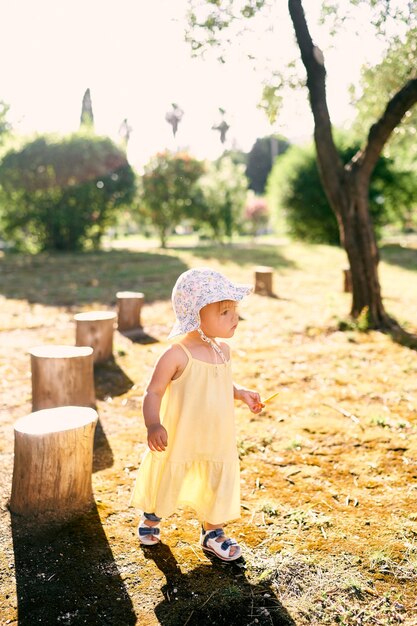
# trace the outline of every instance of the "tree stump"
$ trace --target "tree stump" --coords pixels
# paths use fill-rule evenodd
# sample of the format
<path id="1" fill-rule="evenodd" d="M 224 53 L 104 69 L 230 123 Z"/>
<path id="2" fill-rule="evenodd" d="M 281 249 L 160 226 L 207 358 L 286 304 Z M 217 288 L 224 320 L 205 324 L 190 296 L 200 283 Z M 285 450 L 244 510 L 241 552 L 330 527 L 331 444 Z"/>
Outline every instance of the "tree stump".
<path id="1" fill-rule="evenodd" d="M 118 312 L 118 331 L 127 331 L 141 328 L 141 310 L 144 300 L 144 294 L 140 292 L 122 291 L 116 293 Z"/>
<path id="2" fill-rule="evenodd" d="M 74 316 L 76 324 L 76 346 L 89 346 L 93 348 L 93 362 L 98 363 L 106 361 L 112 358 L 113 354 L 113 343 L 114 321 L 116 318 L 116 313 L 107 311 L 90 311 L 92 312 L 79 313 Z"/>
<path id="3" fill-rule="evenodd" d="M 94 433 L 98 417 L 97 412 L 91 408 L 75 406 L 67 406 L 36 411 L 16 421 L 14 428 L 14 462 L 10 508 L 12 512 L 25 516 L 53 514 L 54 518 L 66 517 L 91 507 L 93 502 L 92 487 L 92 469 Z"/>
<path id="4" fill-rule="evenodd" d="M 351 272 L 350 268 L 347 268 L 343 269 L 343 291 L 346 293 L 352 293 L 352 279 Z"/>
<path id="5" fill-rule="evenodd" d="M 255 268 L 254 278 L 255 276 L 255 284 L 254 291 L 256 294 L 272 296 L 273 295 L 272 279 L 273 281 L 273 268 L 266 266 L 259 266 Z"/>
<path id="6" fill-rule="evenodd" d="M 49 408 L 71 405 L 95 408 L 95 396 L 93 362 L 93 348 L 61 345 L 44 345 L 32 348 L 29 352 L 31 356 L 32 386 L 32 411 Z"/>

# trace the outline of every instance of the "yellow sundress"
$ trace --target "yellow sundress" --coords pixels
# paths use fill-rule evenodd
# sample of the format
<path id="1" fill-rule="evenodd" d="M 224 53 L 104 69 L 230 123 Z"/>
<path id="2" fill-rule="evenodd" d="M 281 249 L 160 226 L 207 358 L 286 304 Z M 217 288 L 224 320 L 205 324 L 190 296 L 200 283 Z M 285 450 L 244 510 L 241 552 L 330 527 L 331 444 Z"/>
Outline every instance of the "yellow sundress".
<path id="1" fill-rule="evenodd" d="M 199 520 L 215 524 L 221 524 L 240 517 L 240 480 L 234 414 L 234 404 L 231 362 L 214 364 L 195 359 L 183 344 L 178 343 L 188 356 L 188 362 L 181 376 L 169 383 L 161 404 L 161 420 L 168 433 L 168 447 L 162 452 L 147 450 L 139 468 L 131 500 L 132 505 L 144 511 L 164 518 L 174 513 L 179 506 L 191 506 Z"/>

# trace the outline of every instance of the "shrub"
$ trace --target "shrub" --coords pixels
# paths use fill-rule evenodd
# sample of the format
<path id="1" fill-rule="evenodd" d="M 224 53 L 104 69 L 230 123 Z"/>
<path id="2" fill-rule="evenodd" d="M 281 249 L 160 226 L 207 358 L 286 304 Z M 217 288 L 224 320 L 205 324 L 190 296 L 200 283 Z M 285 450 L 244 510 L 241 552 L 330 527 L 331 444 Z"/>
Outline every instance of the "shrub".
<path id="1" fill-rule="evenodd" d="M 2 206 L 4 238 L 14 243 L 17 248 L 34 251 L 43 250 L 75 250 L 91 246 L 97 248 L 105 229 L 113 223 L 118 209 L 132 200 L 135 192 L 135 175 L 127 161 L 125 154 L 107 138 L 82 134 L 75 134 L 67 137 L 57 138 L 42 136 L 25 144 L 21 149 L 8 152 L 0 165 L 0 202 Z"/>
<path id="2" fill-rule="evenodd" d="M 244 219 L 249 224 L 249 228 L 252 235 L 256 235 L 259 231 L 267 225 L 269 220 L 269 211 L 267 202 L 264 198 L 256 197 L 256 196 L 250 198 L 247 202 L 244 211 Z"/>
<path id="3" fill-rule="evenodd" d="M 167 151 L 159 153 L 152 158 L 146 166 L 141 181 L 140 201 L 141 205 L 140 211 L 151 223 L 159 235 L 162 248 L 166 245 L 167 236 L 183 219 L 192 218 L 196 199 L 196 189 L 195 184 L 204 171 L 203 163 L 184 152 L 174 153 Z"/>
<path id="4" fill-rule="evenodd" d="M 285 154 L 277 159 L 268 180 L 267 189 L 267 197 L 270 207 L 279 214 L 284 215 L 288 231 L 296 239 L 316 243 L 340 244 L 337 221 L 324 193 L 318 171 L 314 145 L 304 147 L 292 146 Z M 398 219 L 402 208 L 400 194 L 395 192 L 399 178 L 405 183 L 406 173 L 395 172 L 391 160 L 381 156 L 373 173 L 370 187 L 369 206 L 377 237 L 381 235 L 381 230 L 384 225 Z M 343 162 L 347 162 L 357 151 L 358 146 L 348 147 L 347 138 L 339 135 L 338 140 L 339 152 Z"/>

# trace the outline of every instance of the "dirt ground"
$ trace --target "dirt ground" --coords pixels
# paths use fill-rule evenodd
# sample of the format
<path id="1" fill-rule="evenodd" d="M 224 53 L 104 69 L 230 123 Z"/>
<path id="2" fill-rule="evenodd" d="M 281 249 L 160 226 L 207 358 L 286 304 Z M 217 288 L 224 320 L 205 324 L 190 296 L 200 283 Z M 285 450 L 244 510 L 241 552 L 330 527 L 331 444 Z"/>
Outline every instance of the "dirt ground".
<path id="1" fill-rule="evenodd" d="M 377 332 L 338 331 L 337 320 L 348 312 L 350 295 L 342 293 L 342 252 L 316 249 L 306 251 L 299 263 L 274 274 L 276 297 L 252 295 L 242 308 L 240 324 L 232 344 L 235 381 L 258 390 L 263 398 L 279 390 L 279 396 L 257 417 L 237 403 L 236 412 L 241 469 L 242 517 L 227 528 L 242 546 L 243 559 L 231 565 L 209 560 L 198 546 L 199 527 L 190 510 L 181 511 L 162 523 L 162 544 L 155 548 L 141 548 L 136 537 L 137 512 L 129 507 L 129 499 L 140 458 L 145 449 L 145 430 L 141 420 L 141 398 L 154 361 L 167 346 L 166 337 L 174 319 L 168 299 L 157 299 L 146 304 L 141 317 L 146 335 L 133 340 L 115 331 L 113 360 L 94 369 L 99 422 L 95 441 L 93 474 L 94 508 L 79 517 L 62 522 L 20 518 L 9 511 L 13 458 L 13 423 L 31 410 L 30 347 L 42 344 L 74 344 L 74 314 L 81 309 L 77 301 L 61 307 L 0 295 L 0 624 L 24 625 L 189 625 L 218 624 L 247 626 L 256 624 L 307 625 L 417 624 L 417 446 L 416 415 L 417 369 L 416 352 Z M 385 264 L 382 273 L 387 306 L 413 332 L 417 332 L 417 274 L 395 264 Z M 232 261 L 222 266 L 232 279 L 252 281 L 251 266 Z M 201 264 L 201 258 L 186 256 L 186 264 Z M 323 254 L 328 254 L 326 272 L 322 271 Z M 104 308 L 99 301 L 89 308 Z"/>

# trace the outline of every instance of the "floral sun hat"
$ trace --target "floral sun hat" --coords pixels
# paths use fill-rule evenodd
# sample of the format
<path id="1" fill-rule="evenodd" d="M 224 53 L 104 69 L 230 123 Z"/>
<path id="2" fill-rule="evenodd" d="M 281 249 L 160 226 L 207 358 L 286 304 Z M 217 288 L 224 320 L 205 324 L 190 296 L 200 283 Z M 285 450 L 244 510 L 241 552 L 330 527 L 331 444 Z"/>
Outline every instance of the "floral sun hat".
<path id="1" fill-rule="evenodd" d="M 187 333 L 198 329 L 200 325 L 200 309 L 209 304 L 225 300 L 240 301 L 253 290 L 251 285 L 233 283 L 220 273 L 209 268 L 194 268 L 186 271 L 180 275 L 175 284 L 172 293 L 172 305 L 177 319 L 170 333 L 168 338 Z"/>

